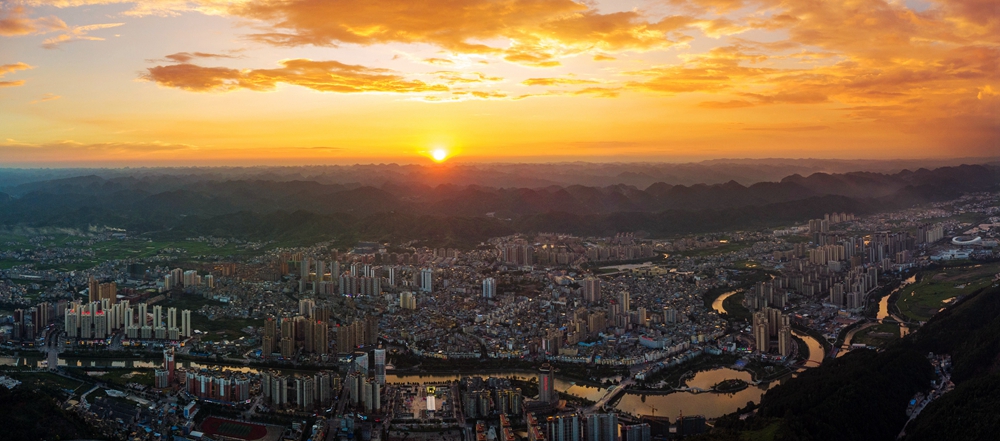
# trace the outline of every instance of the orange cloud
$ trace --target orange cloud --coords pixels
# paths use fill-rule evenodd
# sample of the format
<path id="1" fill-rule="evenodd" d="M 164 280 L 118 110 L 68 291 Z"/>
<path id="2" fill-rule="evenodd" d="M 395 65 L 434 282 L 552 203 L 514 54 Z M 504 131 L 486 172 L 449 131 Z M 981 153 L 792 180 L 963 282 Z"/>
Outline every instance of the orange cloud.
<path id="1" fill-rule="evenodd" d="M 825 130 L 829 128 L 828 126 L 772 126 L 770 127 L 751 127 L 743 128 L 744 131 L 768 131 L 791 132 L 799 132 L 816 131 Z"/>
<path id="2" fill-rule="evenodd" d="M 34 67 L 22 62 L 12 64 L 0 65 L 0 79 L 8 73 L 15 72 L 21 70 L 31 69 Z M 18 80 L 14 81 L 0 81 L 0 88 L 21 86 L 25 84 L 25 80 Z"/>
<path id="3" fill-rule="evenodd" d="M 179 63 L 186 63 L 197 58 L 239 58 L 232 55 L 217 54 L 198 52 L 181 52 L 165 56 L 164 58 L 171 61 Z"/>
<path id="4" fill-rule="evenodd" d="M 93 5 L 128 4 L 133 6 L 121 14 L 128 16 L 140 17 L 147 16 L 176 16 L 184 12 L 198 12 L 209 15 L 219 15 L 226 14 L 233 4 L 243 2 L 248 0 L 18 0 L 32 6 L 48 6 L 60 8 L 72 8 Z"/>
<path id="5" fill-rule="evenodd" d="M 442 58 L 430 57 L 423 60 L 424 63 L 435 65 L 452 65 L 455 63 L 448 59 Z"/>
<path id="6" fill-rule="evenodd" d="M 226 92 L 241 89 L 260 91 L 272 90 L 280 83 L 296 85 L 323 92 L 355 93 L 360 92 L 437 92 L 449 90 L 445 85 L 427 84 L 418 80 L 408 80 L 385 69 L 372 68 L 356 65 L 349 65 L 334 61 L 315 61 L 304 58 L 280 61 L 281 68 L 240 70 L 222 67 L 203 67 L 187 63 L 148 68 L 146 73 L 140 77 L 163 86 L 198 92 Z"/>
<path id="7" fill-rule="evenodd" d="M 51 93 L 46 93 L 43 97 L 36 100 L 31 101 L 30 104 L 35 104 L 43 102 L 56 100 L 62 98 L 60 95 L 58 95 Z"/>
<path id="8" fill-rule="evenodd" d="M 43 41 L 43 47 L 50 49 L 56 48 L 60 44 L 77 41 L 103 41 L 104 38 L 86 35 L 91 31 L 116 27 L 124 25 L 124 23 L 108 23 L 104 24 L 97 24 L 81 26 L 73 26 L 63 31 L 66 32 Z"/>
<path id="9" fill-rule="evenodd" d="M 67 29 L 68 27 L 65 22 L 54 16 L 35 18 L 30 18 L 27 16 L 28 12 L 23 6 L 14 6 L 6 9 L 0 8 L 0 36 L 17 36 L 37 34 Z"/>
<path id="10" fill-rule="evenodd" d="M 503 81 L 503 78 L 494 76 L 487 75 L 481 72 L 466 72 L 444 71 L 431 72 L 440 79 L 450 84 L 475 83 L 496 82 Z"/>
<path id="11" fill-rule="evenodd" d="M 69 26 L 62 20 L 54 16 L 35 18 L 29 18 L 27 9 L 22 6 L 15 6 L 6 10 L 0 9 L 0 36 L 18 36 L 44 34 L 55 32 L 62 32 L 58 35 L 47 39 L 43 43 L 43 47 L 50 49 L 54 48 L 63 43 L 84 40 L 99 41 L 105 39 L 88 35 L 92 31 L 120 26 L 125 23 L 116 23 L 96 24 L 80 26 Z"/>
<path id="12" fill-rule="evenodd" d="M 542 86 L 565 85 L 595 84 L 599 83 L 598 81 L 573 78 L 530 78 L 523 81 L 522 84 L 530 86 Z"/>
<path id="13" fill-rule="evenodd" d="M 107 158 L 115 158 L 119 160 L 142 158 L 157 158 L 196 148 L 190 145 L 155 142 L 141 142 L 127 143 L 117 142 L 95 143 L 86 144 L 70 140 L 38 144 L 25 143 L 12 140 L 5 142 L 0 142 L 0 161 L 9 163 L 54 162 L 63 162 L 103 160 Z"/>
<path id="14" fill-rule="evenodd" d="M 368 45 L 390 43 L 419 43 L 432 44 L 454 52 L 501 55 L 507 61 L 537 67 L 553 67 L 561 65 L 559 58 L 584 52 L 645 51 L 669 47 L 689 41 L 688 37 L 677 32 L 697 25 L 718 33 L 731 32 L 734 25 L 725 20 L 696 20 L 690 17 L 671 16 L 653 23 L 641 12 L 631 11 L 602 14 L 584 4 L 569 0 L 472 0 L 460 2 L 449 0 L 417 0 L 402 2 L 391 0 L 348 0 L 333 2 L 313 0 L 290 0 L 281 2 L 251 1 L 237 4 L 229 11 L 236 15 L 270 24 L 273 29 L 253 34 L 251 38 L 279 46 L 334 46 L 345 43 Z M 496 45 L 494 41 L 504 39 L 510 42 L 509 48 Z M 425 62 L 444 61 L 431 58 Z"/>
<path id="15" fill-rule="evenodd" d="M 728 109 L 750 107 L 754 106 L 755 104 L 749 101 L 743 100 L 731 100 L 727 101 L 712 101 L 702 102 L 698 104 L 699 107 L 711 109 Z"/>

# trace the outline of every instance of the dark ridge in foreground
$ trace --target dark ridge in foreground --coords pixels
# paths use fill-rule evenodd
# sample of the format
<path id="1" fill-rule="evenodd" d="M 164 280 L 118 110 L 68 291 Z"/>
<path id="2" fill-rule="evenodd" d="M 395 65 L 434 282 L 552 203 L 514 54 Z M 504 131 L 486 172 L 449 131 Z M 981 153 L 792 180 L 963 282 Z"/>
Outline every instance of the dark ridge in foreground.
<path id="1" fill-rule="evenodd" d="M 917 392 L 928 390 L 934 373 L 926 357 L 930 353 L 951 355 L 953 364 L 952 378 L 957 387 L 934 401 L 907 427 L 905 441 L 948 439 L 977 440 L 994 439 L 1000 428 L 1000 417 L 996 411 L 1000 403 L 1000 296 L 1000 287 L 985 288 L 967 297 L 961 302 L 938 315 L 915 333 L 880 352 L 865 350 L 855 351 L 806 372 L 766 392 L 760 403 L 719 419 L 712 433 L 690 439 L 703 440 L 771 439 L 778 441 L 793 440 L 878 440 L 895 439 L 908 419 L 905 413 L 908 400 Z M 743 419 L 738 415 L 756 410 L 755 414 Z"/>

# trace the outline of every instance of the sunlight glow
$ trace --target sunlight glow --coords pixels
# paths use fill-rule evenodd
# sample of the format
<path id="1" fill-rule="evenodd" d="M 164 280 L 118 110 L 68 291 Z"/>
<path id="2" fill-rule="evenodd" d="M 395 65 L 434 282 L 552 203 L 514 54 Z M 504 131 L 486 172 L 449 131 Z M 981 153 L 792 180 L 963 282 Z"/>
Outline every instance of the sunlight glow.
<path id="1" fill-rule="evenodd" d="M 437 162 L 442 162 L 448 157 L 448 153 L 445 149 L 439 148 L 432 150 L 431 155 L 432 159 Z"/>

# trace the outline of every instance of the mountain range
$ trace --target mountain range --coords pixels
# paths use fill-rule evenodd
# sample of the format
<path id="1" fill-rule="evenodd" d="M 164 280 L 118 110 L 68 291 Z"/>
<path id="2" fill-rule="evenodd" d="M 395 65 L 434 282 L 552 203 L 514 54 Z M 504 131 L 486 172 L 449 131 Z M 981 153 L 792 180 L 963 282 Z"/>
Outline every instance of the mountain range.
<path id="1" fill-rule="evenodd" d="M 1000 184 L 1000 167 L 992 165 L 963 165 L 933 169 L 904 170 L 893 174 L 867 172 L 794 174 L 773 182 L 678 185 L 659 182 L 643 187 L 618 183 L 606 186 L 495 187 L 451 184 L 432 185 L 391 181 L 378 185 L 327 183 L 313 180 L 217 179 L 215 175 L 138 174 L 108 177 L 93 174 L 24 183 L 4 188 L 0 196 L 0 225 L 50 226 L 69 227 L 106 226 L 126 229 L 136 233 L 171 231 L 178 234 L 213 234 L 221 232 L 253 238 L 285 239 L 345 236 L 406 239 L 405 234 L 416 234 L 411 239 L 458 240 L 460 227 L 472 242 L 485 239 L 484 234 L 541 231 L 556 231 L 589 235 L 639 230 L 657 236 L 794 223 L 838 210 L 863 214 L 950 199 L 969 192 L 996 190 Z M 282 230 L 282 225 L 309 225 L 300 232 Z"/>

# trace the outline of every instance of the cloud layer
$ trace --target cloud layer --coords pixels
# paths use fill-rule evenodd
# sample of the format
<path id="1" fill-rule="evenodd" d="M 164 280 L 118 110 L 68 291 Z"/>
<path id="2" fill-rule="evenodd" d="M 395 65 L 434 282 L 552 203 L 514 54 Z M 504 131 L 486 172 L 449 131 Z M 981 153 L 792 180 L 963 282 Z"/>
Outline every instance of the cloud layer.
<path id="1" fill-rule="evenodd" d="M 232 30 L 211 42 L 177 39 L 108 69 L 140 70 L 141 88 L 181 101 L 187 92 L 206 93 L 245 91 L 281 93 L 287 85 L 336 94 L 392 94 L 396 102 L 492 101 L 510 121 L 525 113 L 538 112 L 536 121 L 551 121 L 555 112 L 577 115 L 545 127 L 564 136 L 596 136 L 567 128 L 577 119 L 592 119 L 595 127 L 607 119 L 620 137 L 678 141 L 663 132 L 662 121 L 645 117 L 668 109 L 684 123 L 717 125 L 701 132 L 705 141 L 724 131 L 734 140 L 744 136 L 844 136 L 847 131 L 866 138 L 869 145 L 891 145 L 901 149 L 914 140 L 946 152 L 950 148 L 1000 149 L 1000 21 L 995 0 L 931 0 L 915 2 L 892 0 L 655 0 L 627 9 L 610 0 L 13 0 L 0 7 L 0 45 L 18 42 L 68 52 L 91 46 L 66 42 L 104 39 L 112 27 L 141 36 L 146 24 L 201 19 L 232 23 Z M 26 80 L 1 78 L 32 66 L 1 59 L 0 87 L 24 86 Z M 38 85 L 31 97 L 58 91 Z M 567 103 L 557 112 L 547 106 L 551 102 Z M 451 118 L 466 117 L 457 109 Z"/>
<path id="2" fill-rule="evenodd" d="M 281 60 L 279 69 L 252 69 L 240 70 L 222 67 L 204 67 L 188 63 L 152 67 L 141 77 L 163 86 L 198 92 L 226 92 L 241 89 L 257 91 L 272 91 L 280 83 L 300 86 L 323 92 L 355 93 L 360 92 L 384 92 L 399 93 L 447 91 L 447 86 L 428 84 L 418 80 L 409 80 L 388 70 L 345 64 L 335 61 L 316 61 L 304 59 Z"/>

